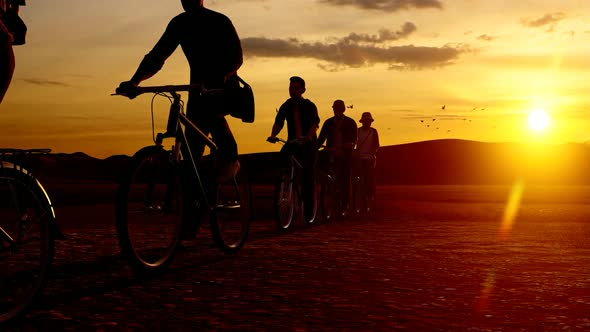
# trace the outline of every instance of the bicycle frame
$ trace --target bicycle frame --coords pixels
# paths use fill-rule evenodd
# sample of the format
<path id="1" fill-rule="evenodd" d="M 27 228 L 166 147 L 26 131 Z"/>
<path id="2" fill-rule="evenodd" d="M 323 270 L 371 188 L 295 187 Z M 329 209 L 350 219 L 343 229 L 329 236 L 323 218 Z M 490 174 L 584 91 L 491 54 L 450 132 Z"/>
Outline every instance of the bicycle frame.
<path id="1" fill-rule="evenodd" d="M 289 177 L 292 183 L 295 183 L 295 173 L 297 168 L 302 169 L 303 167 L 299 161 L 293 154 L 289 153 L 289 160 L 290 160 L 288 173 L 289 171 Z M 279 138 L 278 137 L 278 142 L 280 142 L 284 144 L 288 144 L 296 141 L 287 141 L 283 139 Z M 299 186 L 297 186 L 297 196 L 298 194 L 301 198 L 301 194 Z"/>
<path id="2" fill-rule="evenodd" d="M 198 90 L 201 95 L 206 95 L 218 93 L 223 91 L 223 89 L 207 89 L 199 84 L 191 84 L 189 85 L 172 85 L 145 87 L 137 87 L 127 93 L 116 93 L 112 95 L 121 95 L 129 97 L 134 97 L 140 94 L 147 93 L 156 93 L 158 94 L 169 93 L 173 100 L 169 112 L 167 123 L 166 132 L 157 134 L 155 141 L 156 145 L 162 145 L 164 138 L 175 138 L 175 143 L 172 152 L 172 160 L 180 161 L 181 157 L 181 153 L 190 164 L 190 167 L 196 179 L 201 197 L 200 198 L 210 212 L 217 207 L 209 201 L 205 187 L 200 175 L 196 162 L 182 126 L 189 127 L 197 133 L 197 138 L 201 140 L 210 150 L 213 155 L 217 150 L 217 145 L 187 117 L 184 111 L 183 104 L 179 91 L 185 91 Z M 234 179 L 234 184 L 237 189 L 238 185 Z"/>

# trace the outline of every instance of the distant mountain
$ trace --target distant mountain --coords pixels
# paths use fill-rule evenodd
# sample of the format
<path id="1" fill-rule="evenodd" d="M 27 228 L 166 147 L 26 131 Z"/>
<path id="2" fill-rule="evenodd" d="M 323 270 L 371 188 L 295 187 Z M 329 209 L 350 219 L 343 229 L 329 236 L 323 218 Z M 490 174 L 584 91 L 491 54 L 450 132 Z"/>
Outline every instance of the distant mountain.
<path id="1" fill-rule="evenodd" d="M 445 139 L 382 147 L 379 151 L 376 170 L 379 183 L 406 184 L 511 184 L 519 177 L 530 183 L 561 184 L 590 184 L 590 146 L 585 144 L 562 144 L 558 145 L 544 144 L 509 143 L 486 143 L 473 141 Z"/>
<path id="2" fill-rule="evenodd" d="M 486 143 L 473 141 L 448 139 L 428 141 L 381 147 L 378 153 L 376 170 L 378 182 L 384 184 L 511 184 L 517 178 L 522 178 L 532 183 L 571 184 L 583 184 L 590 185 L 590 146 L 586 144 L 563 144 L 559 145 L 514 143 Z M 50 154 L 31 157 L 29 166 L 43 181 L 56 182 L 116 182 L 126 167 L 129 157 L 121 154 L 104 159 L 97 159 L 80 152 L 72 154 Z M 240 157 L 242 165 L 254 183 L 272 183 L 276 178 L 281 162 L 278 152 L 246 154 Z"/>

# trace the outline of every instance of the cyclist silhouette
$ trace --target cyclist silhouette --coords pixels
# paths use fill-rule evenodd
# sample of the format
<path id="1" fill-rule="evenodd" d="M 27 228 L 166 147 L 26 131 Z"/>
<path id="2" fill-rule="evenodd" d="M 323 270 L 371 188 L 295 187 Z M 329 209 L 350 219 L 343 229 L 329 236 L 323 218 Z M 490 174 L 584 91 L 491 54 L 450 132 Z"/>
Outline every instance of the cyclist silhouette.
<path id="1" fill-rule="evenodd" d="M 371 127 L 371 125 L 374 120 L 370 112 L 364 112 L 359 120 L 362 124 L 362 126 L 358 128 L 358 137 L 357 150 L 359 158 L 359 176 L 363 177 L 366 181 L 369 195 L 368 199 L 370 201 L 374 200 L 375 192 L 375 175 L 376 155 L 380 146 L 378 132 L 375 128 Z"/>
<path id="2" fill-rule="evenodd" d="M 190 68 L 190 84 L 201 84 L 210 89 L 224 88 L 239 85 L 236 74 L 243 61 L 241 43 L 236 31 L 230 19 L 222 14 L 203 7 L 203 0 L 180 0 L 185 11 L 172 19 L 169 23 L 164 33 L 149 53 L 144 57 L 135 73 L 130 80 L 121 83 L 118 89 L 123 90 L 135 87 L 158 72 L 163 66 L 165 61 L 176 49 L 180 45 L 188 61 Z M 201 96 L 196 92 L 189 92 L 189 97 L 187 105 L 187 117 L 193 122 L 206 134 L 211 134 L 213 140 L 218 146 L 217 158 L 219 173 L 219 179 L 231 179 L 239 169 L 237 144 L 225 118 L 231 111 L 224 106 L 219 96 Z M 203 154 L 205 146 L 201 140 L 196 139 L 196 134 L 192 128 L 186 127 L 186 133 L 189 144 L 194 150 L 195 158 L 199 159 Z"/>
<path id="3" fill-rule="evenodd" d="M 335 100 L 332 105 L 334 116 L 326 120 L 323 125 L 318 138 L 318 145 L 322 145 L 326 140 L 326 151 L 329 159 L 334 168 L 337 184 L 341 194 L 340 199 L 344 209 L 343 213 L 345 216 L 349 201 L 351 171 L 352 169 L 352 153 L 357 141 L 357 126 L 355 120 L 343 114 L 346 108 L 344 101 L 340 100 Z"/>
<path id="4" fill-rule="evenodd" d="M 19 16 L 19 6 L 25 6 L 25 0 L 0 0 L 0 103 L 1 103 L 11 82 L 15 64 L 15 60 L 12 45 L 21 45 L 25 43 L 26 26 Z"/>
<path id="5" fill-rule="evenodd" d="M 270 142 L 276 142 L 276 137 L 282 129 L 286 120 L 287 122 L 288 140 L 290 143 L 283 146 L 281 153 L 283 156 L 288 153 L 292 154 L 300 161 L 303 168 L 302 175 L 302 192 L 304 208 L 304 218 L 308 221 L 314 218 L 315 190 L 315 167 L 317 156 L 317 150 L 315 146 L 315 142 L 317 138 L 316 134 L 320 121 L 316 105 L 311 101 L 302 97 L 303 93 L 306 91 L 305 82 L 301 77 L 295 76 L 290 78 L 289 92 L 290 98 L 285 101 L 278 110 L 270 135 L 267 139 Z"/>

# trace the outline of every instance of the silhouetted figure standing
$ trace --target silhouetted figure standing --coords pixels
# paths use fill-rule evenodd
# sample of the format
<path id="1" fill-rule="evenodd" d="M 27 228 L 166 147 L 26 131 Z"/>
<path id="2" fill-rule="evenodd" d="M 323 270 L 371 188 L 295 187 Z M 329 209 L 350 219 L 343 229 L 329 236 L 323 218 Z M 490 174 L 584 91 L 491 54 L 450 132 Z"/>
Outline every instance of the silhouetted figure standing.
<path id="1" fill-rule="evenodd" d="M 176 49 L 180 45 L 188 61 L 190 68 L 190 84 L 202 84 L 207 88 L 222 88 L 239 84 L 235 76 L 243 61 L 241 43 L 236 31 L 230 19 L 222 14 L 203 7 L 203 0 L 180 0 L 185 11 L 172 19 L 168 25 L 164 33 L 154 47 L 144 58 L 130 81 L 122 82 L 119 88 L 135 87 L 158 72 L 163 66 L 165 61 Z M 189 92 L 189 98 L 187 108 L 187 116 L 193 122 L 206 134 L 211 134 L 213 140 L 218 146 L 217 159 L 220 164 L 220 175 L 227 178 L 233 176 L 239 167 L 237 145 L 225 117 L 231 111 L 224 108 L 219 97 L 207 96 L 202 97 L 196 92 Z M 186 134 L 196 158 L 200 158 L 204 151 L 204 143 L 195 138 L 196 134 L 191 128 L 187 126 Z"/>
<path id="2" fill-rule="evenodd" d="M 340 100 L 335 100 L 332 105 L 334 116 L 326 120 L 323 125 L 318 138 L 318 145 L 322 145 L 326 141 L 326 150 L 328 154 L 329 162 L 334 169 L 336 179 L 338 188 L 341 194 L 340 198 L 344 209 L 348 208 L 350 193 L 350 182 L 352 167 L 352 153 L 357 141 L 357 126 L 355 121 L 344 114 L 346 107 L 344 101 Z"/>
<path id="3" fill-rule="evenodd" d="M 317 138 L 316 134 L 320 121 L 316 105 L 311 101 L 302 97 L 303 94 L 306 90 L 305 81 L 300 77 L 294 76 L 290 78 L 289 92 L 290 98 L 285 101 L 278 110 L 270 136 L 266 139 L 270 142 L 274 142 L 277 136 L 282 129 L 285 121 L 287 121 L 288 141 L 292 141 L 281 149 L 281 154 L 291 153 L 299 160 L 303 167 L 302 174 L 302 192 L 304 207 L 304 218 L 307 220 L 314 218 L 315 189 L 315 166 L 317 157 L 316 142 Z"/>
<path id="4" fill-rule="evenodd" d="M 19 5 L 25 5 L 24 0 L 0 0 L 0 103 L 2 102 L 6 92 L 11 82 L 15 65 L 15 61 L 13 49 L 12 45 L 21 45 L 25 43 L 26 26 L 19 16 Z"/>
<path id="5" fill-rule="evenodd" d="M 370 112 L 364 112 L 359 121 L 363 124 L 358 130 L 357 150 L 359 158 L 359 175 L 365 179 L 369 192 L 369 201 L 373 201 L 375 194 L 375 176 L 376 154 L 380 146 L 378 133 L 376 129 L 370 126 L 374 120 Z"/>

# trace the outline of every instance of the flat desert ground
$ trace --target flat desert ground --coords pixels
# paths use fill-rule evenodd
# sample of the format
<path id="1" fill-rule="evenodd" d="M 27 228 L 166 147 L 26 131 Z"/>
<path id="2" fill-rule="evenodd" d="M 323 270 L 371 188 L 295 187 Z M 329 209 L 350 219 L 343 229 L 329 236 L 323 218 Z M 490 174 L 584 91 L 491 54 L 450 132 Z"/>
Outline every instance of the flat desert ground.
<path id="1" fill-rule="evenodd" d="M 9 331 L 95 331 L 190 330 L 365 331 L 590 331 L 590 186 L 546 186 L 522 184 L 518 187 L 508 186 L 379 186 L 377 205 L 373 215 L 307 226 L 298 225 L 288 233 L 277 233 L 272 220 L 271 188 L 254 187 L 254 216 L 249 241 L 237 256 L 227 257 L 214 247 L 205 226 L 195 241 L 189 241 L 168 271 L 161 275 L 147 279 L 137 279 L 120 256 L 114 229 L 112 185 L 56 184 L 46 187 L 54 199 L 58 221 L 68 239 L 56 243 L 54 273 L 36 307 L 22 319 L 5 328 Z"/>

